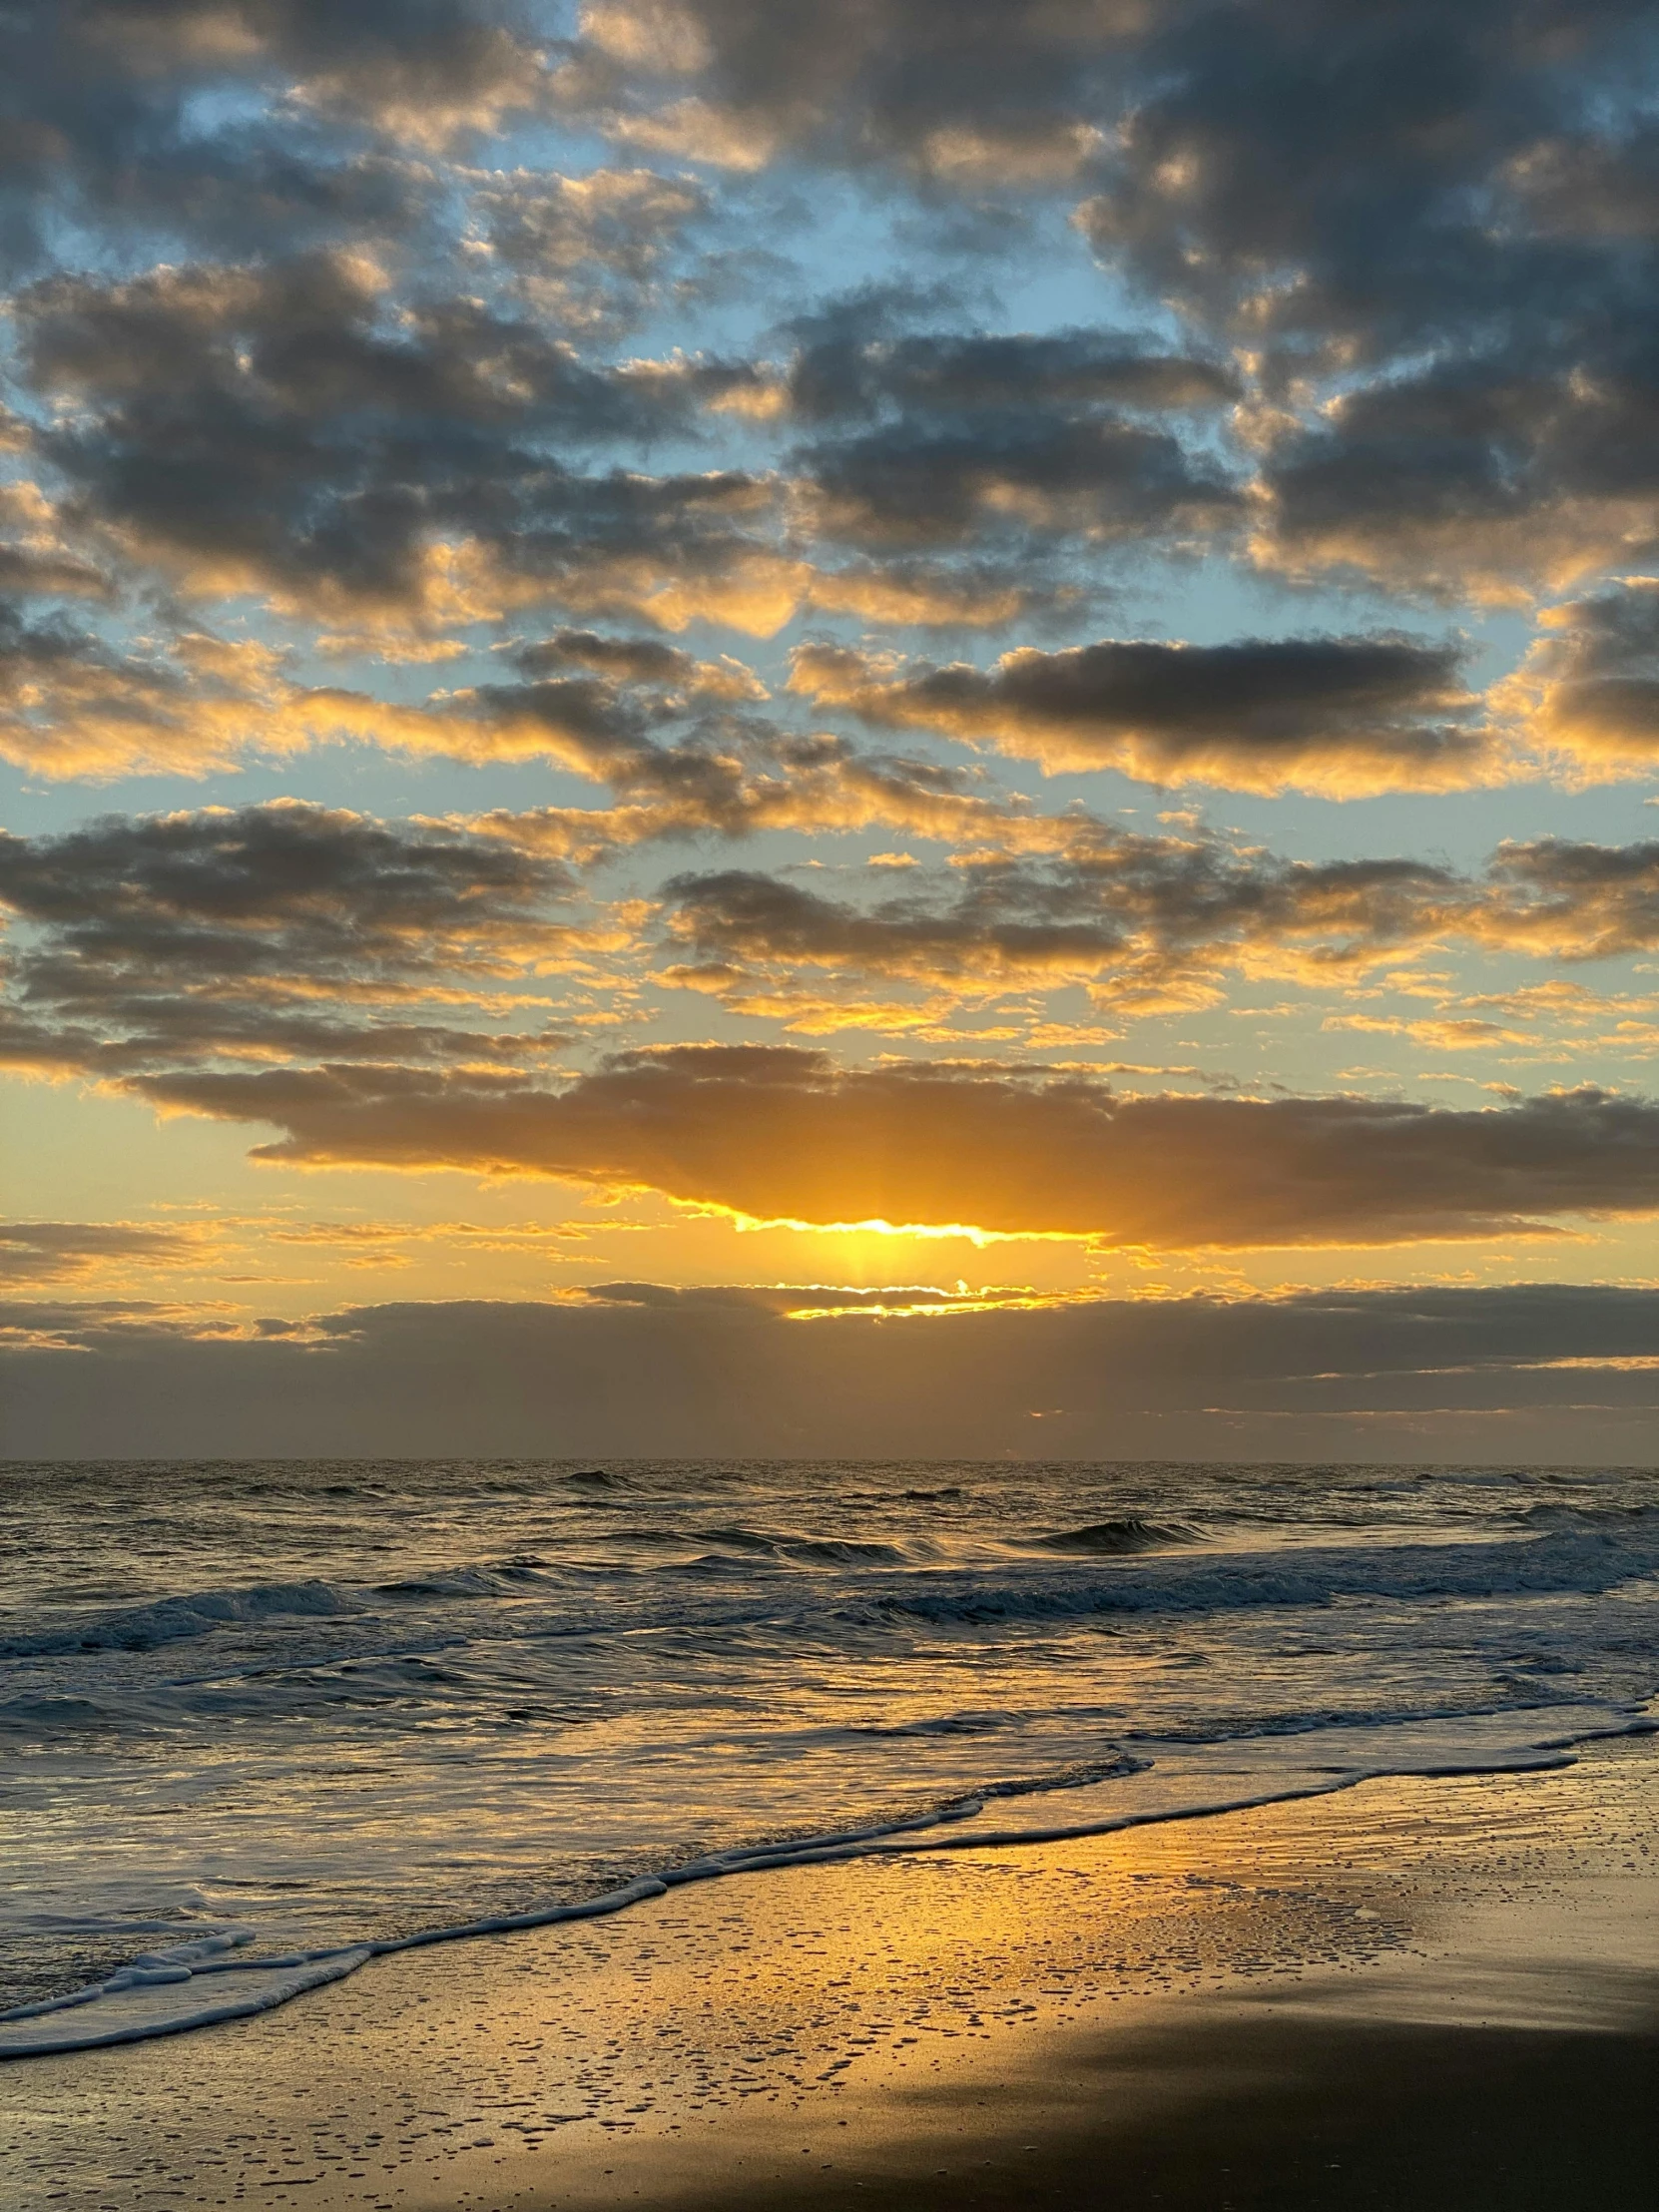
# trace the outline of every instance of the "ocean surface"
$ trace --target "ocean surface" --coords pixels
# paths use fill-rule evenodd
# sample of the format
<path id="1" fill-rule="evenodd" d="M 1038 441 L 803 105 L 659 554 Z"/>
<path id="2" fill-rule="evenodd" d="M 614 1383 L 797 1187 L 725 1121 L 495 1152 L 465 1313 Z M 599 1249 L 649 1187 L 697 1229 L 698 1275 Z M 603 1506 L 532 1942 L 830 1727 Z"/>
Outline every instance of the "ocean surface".
<path id="1" fill-rule="evenodd" d="M 571 1463 L 516 1460 L 0 1466 L 0 2055 L 132 2038 L 256 2009 L 359 1966 L 376 1949 L 592 1904 L 615 1910 L 670 1883 L 826 1855 L 966 1846 L 987 1836 L 1104 1828 L 1347 1786 L 1370 1775 L 1549 1766 L 1599 1734 L 1652 1731 L 1659 1718 L 1659 1474 L 1652 1470 L 1105 1465 Z"/>

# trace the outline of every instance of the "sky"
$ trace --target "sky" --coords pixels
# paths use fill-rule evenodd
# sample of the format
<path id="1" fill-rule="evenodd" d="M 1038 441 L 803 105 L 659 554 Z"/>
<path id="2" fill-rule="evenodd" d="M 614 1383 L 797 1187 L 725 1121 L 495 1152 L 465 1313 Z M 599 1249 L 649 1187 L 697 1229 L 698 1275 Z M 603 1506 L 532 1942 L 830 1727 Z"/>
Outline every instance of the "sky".
<path id="1" fill-rule="evenodd" d="M 26 0 L 0 18 L 0 1453 L 44 1457 L 350 1453 L 1646 1460 L 1659 1408 L 1659 21 L 1631 0 L 846 0 L 803 10 L 759 0 Z"/>

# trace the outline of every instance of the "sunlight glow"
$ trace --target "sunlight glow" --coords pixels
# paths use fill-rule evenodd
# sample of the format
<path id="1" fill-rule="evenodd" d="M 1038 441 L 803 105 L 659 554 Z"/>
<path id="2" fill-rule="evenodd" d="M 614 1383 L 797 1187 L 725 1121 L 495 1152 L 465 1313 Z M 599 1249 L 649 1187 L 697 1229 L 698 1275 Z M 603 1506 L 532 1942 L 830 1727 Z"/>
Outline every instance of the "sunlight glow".
<path id="1" fill-rule="evenodd" d="M 1002 1232 L 960 1223 L 924 1224 L 911 1223 L 895 1224 L 878 1218 L 851 1222 L 819 1223 L 792 1217 L 758 1218 L 734 1211 L 729 1215 L 740 1234 L 782 1229 L 804 1234 L 846 1237 L 869 1236 L 937 1241 L 958 1239 L 980 1248 L 1007 1243 L 1033 1243 L 1084 1244 L 1091 1241 L 1086 1234 L 1066 1231 L 1040 1231 Z"/>

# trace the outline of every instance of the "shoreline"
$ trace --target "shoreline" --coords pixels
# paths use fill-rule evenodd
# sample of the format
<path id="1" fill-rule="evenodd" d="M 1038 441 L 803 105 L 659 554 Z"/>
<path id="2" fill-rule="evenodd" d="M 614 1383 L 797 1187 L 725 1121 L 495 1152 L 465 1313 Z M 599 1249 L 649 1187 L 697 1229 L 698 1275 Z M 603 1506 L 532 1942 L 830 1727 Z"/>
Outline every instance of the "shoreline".
<path id="1" fill-rule="evenodd" d="M 987 1816 L 995 1791 L 890 1822 L 730 1849 L 647 1874 L 584 1899 L 316 1949 L 262 1950 L 253 1928 L 151 1948 L 107 1978 L 0 2010 L 0 2063 L 105 2048 L 197 2031 L 265 2013 L 357 1971 L 371 1960 L 486 1937 L 551 1929 L 620 1914 L 689 1886 L 796 1869 L 961 1852 L 972 1854 L 1094 1841 L 1167 1825 L 1179 1826 L 1288 1807 L 1388 1781 L 1493 1780 L 1570 1768 L 1587 1745 L 1659 1735 L 1659 1717 L 1631 1714 L 1618 1727 L 1584 1715 L 1575 1729 L 1481 1759 L 1434 1755 L 1354 1768 L 1317 1767 L 1261 1790 L 1236 1764 L 1228 1793 L 1192 1798 L 1181 1784 L 1158 1791 L 1160 1803 L 1124 1806 L 1125 1774 L 1108 1771 L 1074 1794 L 1084 1804 L 1104 1785 L 1110 1798 L 1081 1819 L 1001 1827 Z"/>
<path id="2" fill-rule="evenodd" d="M 618 1918 L 384 1959 L 276 2013 L 181 2037 L 12 2065 L 0 2182 L 14 2202 L 75 2212 L 260 2204 L 324 2212 L 568 2212 L 642 2202 L 703 2212 L 719 2206 L 1070 2202 L 1509 2206 L 1584 2201 L 1609 2211 L 1650 2201 L 1656 2126 L 1635 2086 L 1659 2072 L 1659 1876 L 1651 1853 L 1659 1764 L 1651 1738 L 1590 1746 L 1573 1767 L 1524 1776 L 1372 1782 L 1327 1798 L 1057 1844 L 801 1867 L 674 1892 Z M 1473 2131 L 1487 2146 L 1473 2166 L 1457 2147 Z"/>

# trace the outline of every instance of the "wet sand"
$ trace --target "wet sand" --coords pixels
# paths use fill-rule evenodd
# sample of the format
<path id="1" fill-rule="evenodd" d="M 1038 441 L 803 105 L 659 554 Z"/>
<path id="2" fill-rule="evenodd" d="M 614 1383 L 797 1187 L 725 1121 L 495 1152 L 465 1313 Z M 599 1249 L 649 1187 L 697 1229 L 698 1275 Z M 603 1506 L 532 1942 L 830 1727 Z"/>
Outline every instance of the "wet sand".
<path id="1" fill-rule="evenodd" d="M 713 2208 L 1069 2204 L 1130 2207 L 1633 2208 L 1652 2204 L 1659 2139 L 1659 1744 L 1595 1746 L 1572 1770 L 1522 1778 L 1373 1783 L 1337 1798 L 1060 1846 L 788 1870 L 677 1893 L 611 1920 L 380 1959 L 349 1980 L 259 2019 L 148 2044 L 16 2063 L 0 2072 L 0 2201 L 23 2212 L 143 2212 L 243 2205 L 327 2212 L 587 2212 L 618 2205 Z"/>

